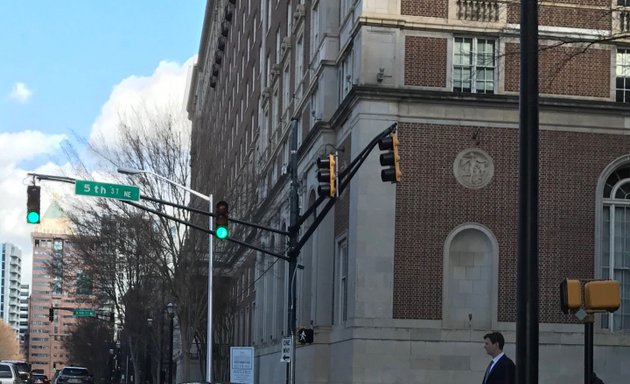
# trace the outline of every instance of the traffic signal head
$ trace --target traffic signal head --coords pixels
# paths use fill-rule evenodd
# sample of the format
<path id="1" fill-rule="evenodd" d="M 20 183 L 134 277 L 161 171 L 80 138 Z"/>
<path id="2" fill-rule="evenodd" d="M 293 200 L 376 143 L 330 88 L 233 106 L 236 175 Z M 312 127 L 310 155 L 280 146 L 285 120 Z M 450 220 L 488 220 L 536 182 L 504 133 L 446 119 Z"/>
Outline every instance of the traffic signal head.
<path id="1" fill-rule="evenodd" d="M 336 183 L 336 166 L 335 157 L 332 153 L 317 159 L 317 178 L 320 184 L 318 187 L 318 193 L 320 196 L 335 197 L 337 192 Z"/>
<path id="2" fill-rule="evenodd" d="M 620 285 L 618 281 L 612 280 L 598 280 L 587 282 L 584 287 L 584 296 L 585 306 L 587 310 L 603 310 L 613 312 L 617 310 L 620 306 Z"/>
<path id="3" fill-rule="evenodd" d="M 49 309 L 49 314 L 48 316 L 49 322 L 53 322 L 54 318 L 54 308 L 51 306 Z"/>
<path id="4" fill-rule="evenodd" d="M 582 286 L 580 280 L 574 279 L 566 279 L 561 282 L 560 287 L 560 295 L 561 309 L 563 313 L 567 314 L 571 312 L 575 312 L 582 307 Z"/>
<path id="5" fill-rule="evenodd" d="M 27 223 L 32 224 L 36 224 L 40 223 L 40 186 L 31 185 L 27 187 L 27 212 L 26 219 Z"/>
<path id="6" fill-rule="evenodd" d="M 228 223 L 228 212 L 229 208 L 227 202 L 221 201 L 216 204 L 215 209 L 215 236 L 219 239 L 225 239 L 229 236 Z"/>
<path id="7" fill-rule="evenodd" d="M 380 155 L 380 164 L 385 167 L 381 172 L 381 178 L 383 182 L 387 182 L 396 183 L 400 181 L 402 174 L 400 170 L 399 142 L 397 132 L 393 132 L 379 141 L 379 149 L 385 152 Z"/>

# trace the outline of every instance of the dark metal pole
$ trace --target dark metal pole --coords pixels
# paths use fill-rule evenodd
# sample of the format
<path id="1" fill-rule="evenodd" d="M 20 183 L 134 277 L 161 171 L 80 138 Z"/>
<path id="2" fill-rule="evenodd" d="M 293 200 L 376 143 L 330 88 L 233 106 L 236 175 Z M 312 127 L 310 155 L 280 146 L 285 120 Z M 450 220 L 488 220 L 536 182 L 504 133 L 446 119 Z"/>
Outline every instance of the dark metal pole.
<path id="1" fill-rule="evenodd" d="M 171 313 L 169 314 L 170 318 L 170 332 L 169 330 L 170 336 L 168 362 L 168 379 L 167 383 L 172 384 L 173 382 L 172 378 L 173 374 L 173 348 L 174 320 L 174 314 Z"/>
<path id="2" fill-rule="evenodd" d="M 516 384 L 538 384 L 539 336 L 538 226 L 538 180 L 539 176 L 538 149 L 539 116 L 538 97 L 538 9 L 537 0 L 521 0 L 520 57 L 519 152 L 519 207 L 518 230 L 517 295 L 516 344 Z"/>
<path id="3" fill-rule="evenodd" d="M 594 328 L 593 315 L 589 314 L 585 320 L 584 327 L 584 384 L 591 384 L 591 379 L 593 372 L 593 336 Z"/>
<path id="4" fill-rule="evenodd" d="M 287 383 L 295 383 L 295 355 L 296 309 L 296 278 L 297 262 L 300 251 L 295 249 L 298 242 L 299 229 L 296 225 L 299 219 L 299 194 L 298 159 L 297 155 L 298 145 L 297 137 L 298 129 L 298 120 L 293 118 L 292 123 L 290 150 L 290 176 L 291 180 L 290 193 L 290 214 L 289 237 L 289 251 L 288 255 L 289 273 L 288 315 L 287 328 L 287 336 L 292 335 L 292 352 L 290 362 L 287 367 L 287 372 L 286 379 Z"/>

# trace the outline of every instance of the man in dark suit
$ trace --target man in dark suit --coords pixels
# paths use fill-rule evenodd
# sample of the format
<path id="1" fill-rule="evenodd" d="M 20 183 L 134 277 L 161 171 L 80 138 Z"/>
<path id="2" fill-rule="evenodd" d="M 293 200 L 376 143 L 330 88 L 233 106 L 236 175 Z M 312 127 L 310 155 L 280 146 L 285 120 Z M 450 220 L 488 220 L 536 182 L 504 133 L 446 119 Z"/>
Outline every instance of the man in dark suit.
<path id="1" fill-rule="evenodd" d="M 487 353 L 493 357 L 485 372 L 482 384 L 511 384 L 515 383 L 515 364 L 503 351 L 504 343 L 505 343 L 503 335 L 499 332 L 492 332 L 484 335 L 484 347 Z"/>

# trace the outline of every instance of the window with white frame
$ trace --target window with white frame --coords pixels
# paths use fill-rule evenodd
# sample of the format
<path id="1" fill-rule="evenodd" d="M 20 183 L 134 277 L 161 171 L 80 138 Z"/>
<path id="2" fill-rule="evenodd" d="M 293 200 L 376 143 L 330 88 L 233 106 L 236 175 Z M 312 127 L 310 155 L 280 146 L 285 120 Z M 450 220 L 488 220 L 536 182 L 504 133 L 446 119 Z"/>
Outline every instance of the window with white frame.
<path id="1" fill-rule="evenodd" d="M 496 42 L 494 39 L 471 38 L 457 37 L 454 39 L 453 52 L 453 72 L 452 77 L 453 87 L 453 91 L 457 92 L 474 93 L 484 93 L 491 94 L 495 92 L 496 56 L 495 58 Z"/>
<path id="2" fill-rule="evenodd" d="M 290 76 L 290 68 L 288 64 L 284 67 L 282 83 L 283 91 L 283 102 L 284 110 L 287 110 L 290 104 L 291 100 Z"/>
<path id="3" fill-rule="evenodd" d="M 351 49 L 345 56 L 342 60 L 340 71 L 340 98 L 342 101 L 350 91 L 352 87 L 353 83 L 353 53 Z"/>
<path id="4" fill-rule="evenodd" d="M 600 266 L 601 278 L 606 279 L 613 279 L 619 281 L 621 285 L 621 306 L 616 312 L 602 316 L 602 326 L 613 331 L 630 331 L 630 164 L 626 164 L 616 169 L 607 179 L 603 192 L 602 233 L 602 250 Z"/>
<path id="5" fill-rule="evenodd" d="M 295 98 L 298 100 L 302 97 L 301 89 L 301 85 L 303 74 L 303 63 L 304 49 L 303 36 L 299 36 L 297 40 L 296 48 L 295 53 L 295 65 L 294 94 Z"/>
<path id="6" fill-rule="evenodd" d="M 348 256 L 347 240 L 345 237 L 337 243 L 337 261 L 339 273 L 339 280 L 338 303 L 339 319 L 341 323 L 345 322 L 348 317 L 348 284 L 349 286 L 348 277 Z"/>
<path id="7" fill-rule="evenodd" d="M 311 36 L 310 47 L 310 57 L 313 57 L 317 51 L 319 46 L 320 30 L 319 7 L 319 2 L 313 6 L 311 14 L 311 31 L 310 38 Z"/>
<path id="8" fill-rule="evenodd" d="M 616 58 L 616 102 L 630 103 L 630 49 L 620 49 L 617 49 Z"/>

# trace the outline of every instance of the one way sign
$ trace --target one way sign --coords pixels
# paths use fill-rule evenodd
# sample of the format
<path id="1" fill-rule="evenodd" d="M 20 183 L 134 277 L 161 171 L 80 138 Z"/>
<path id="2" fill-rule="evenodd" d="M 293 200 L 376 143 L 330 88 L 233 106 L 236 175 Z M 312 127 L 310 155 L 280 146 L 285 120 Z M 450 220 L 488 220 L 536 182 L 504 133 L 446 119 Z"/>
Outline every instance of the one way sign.
<path id="1" fill-rule="evenodd" d="M 281 362 L 288 363 L 290 363 L 291 359 L 292 345 L 292 337 L 286 337 L 282 339 L 281 361 Z"/>

